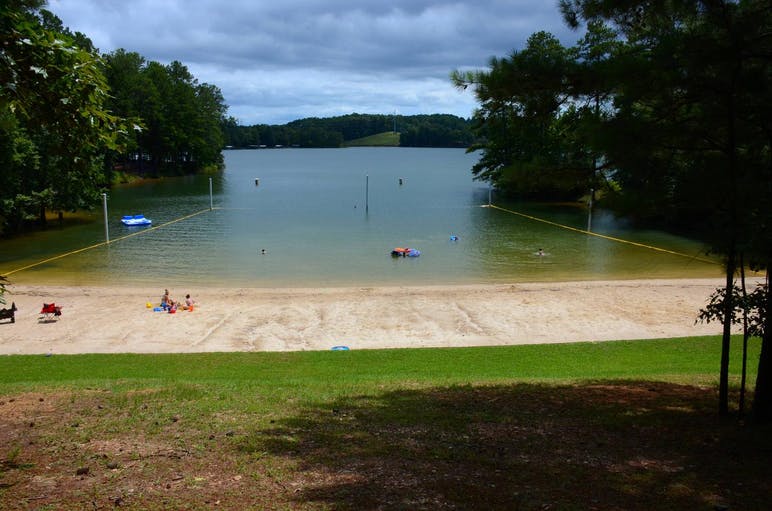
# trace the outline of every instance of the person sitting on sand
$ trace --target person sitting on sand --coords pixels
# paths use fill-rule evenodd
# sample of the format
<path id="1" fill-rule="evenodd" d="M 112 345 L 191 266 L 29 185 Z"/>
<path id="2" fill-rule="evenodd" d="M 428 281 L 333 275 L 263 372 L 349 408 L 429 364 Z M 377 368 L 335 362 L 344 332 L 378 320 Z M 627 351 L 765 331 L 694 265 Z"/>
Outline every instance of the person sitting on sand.
<path id="1" fill-rule="evenodd" d="M 162 296 L 161 301 L 161 306 L 164 310 L 169 309 L 170 309 L 175 305 L 174 301 L 170 298 L 168 289 L 165 289 L 164 295 Z"/>
<path id="2" fill-rule="evenodd" d="M 196 302 L 190 297 L 190 294 L 187 294 L 185 298 L 185 302 L 183 306 L 181 307 L 185 310 L 191 310 Z"/>

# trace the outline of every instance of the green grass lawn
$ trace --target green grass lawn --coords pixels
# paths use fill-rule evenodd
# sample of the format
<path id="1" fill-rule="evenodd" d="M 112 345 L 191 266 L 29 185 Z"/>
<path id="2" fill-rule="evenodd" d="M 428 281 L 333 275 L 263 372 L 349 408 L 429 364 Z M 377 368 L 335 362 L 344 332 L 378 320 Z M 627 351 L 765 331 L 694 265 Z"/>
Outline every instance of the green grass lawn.
<path id="1" fill-rule="evenodd" d="M 770 428 L 717 417 L 717 381 L 721 338 L 701 338 L 501 347 L 266 353 L 228 353 L 153 355 L 0 356 L 0 509 L 316 509 L 715 509 L 763 509 L 772 497 L 772 484 L 767 476 L 772 437 Z M 737 404 L 741 344 L 736 338 L 732 354 L 732 401 Z M 749 382 L 754 383 L 760 343 L 755 339 L 750 345 Z"/>
<path id="2" fill-rule="evenodd" d="M 257 385 L 272 389 L 288 386 L 302 386 L 312 400 L 316 389 L 376 391 L 384 386 L 426 386 L 493 383 L 517 381 L 554 381 L 610 379 L 649 379 L 706 384 L 716 383 L 720 353 L 720 337 L 695 337 L 679 339 L 465 348 L 295 352 L 160 354 L 17 356 L 0 357 L 0 390 L 6 391 L 31 386 L 91 386 L 98 384 L 113 386 L 165 384 L 184 381 Z M 735 339 L 732 357 L 732 372 L 738 375 L 740 366 L 740 341 Z M 759 342 L 750 342 L 750 360 L 758 359 Z M 755 364 L 750 364 L 749 375 L 754 376 Z"/>
<path id="3" fill-rule="evenodd" d="M 400 134 L 397 132 L 389 131 L 353 140 L 347 141 L 342 145 L 345 147 L 359 147 L 366 146 L 370 147 L 377 146 L 399 146 L 400 142 Z"/>

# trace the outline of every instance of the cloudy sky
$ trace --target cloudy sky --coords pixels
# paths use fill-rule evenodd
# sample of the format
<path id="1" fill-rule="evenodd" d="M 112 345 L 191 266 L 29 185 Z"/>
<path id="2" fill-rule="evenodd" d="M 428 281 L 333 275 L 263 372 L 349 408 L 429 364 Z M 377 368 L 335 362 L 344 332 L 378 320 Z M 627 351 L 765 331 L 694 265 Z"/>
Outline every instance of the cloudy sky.
<path id="1" fill-rule="evenodd" d="M 491 56 L 502 57 L 523 46 L 529 35 L 541 29 L 551 32 L 568 45 L 580 38 L 563 25 L 555 0 L 205 0 L 48 0 L 48 9 L 60 17 L 67 28 L 85 33 L 103 53 L 123 48 L 164 64 L 180 60 L 199 81 L 219 86 L 229 107 L 228 113 L 242 124 L 280 124 L 306 117 L 327 117 L 352 113 L 388 114 L 396 112 L 402 115 L 448 113 L 469 118 L 476 105 L 472 91 L 460 92 L 451 85 L 448 74 L 455 69 L 485 69 Z"/>

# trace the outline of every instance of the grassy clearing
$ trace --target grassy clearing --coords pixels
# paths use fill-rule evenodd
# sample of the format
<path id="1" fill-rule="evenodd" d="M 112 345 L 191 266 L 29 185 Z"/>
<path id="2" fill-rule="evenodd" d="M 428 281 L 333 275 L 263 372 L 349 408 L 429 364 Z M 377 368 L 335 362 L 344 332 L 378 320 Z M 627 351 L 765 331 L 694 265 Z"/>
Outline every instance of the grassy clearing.
<path id="1" fill-rule="evenodd" d="M 763 509 L 772 495 L 767 466 L 772 447 L 772 431 L 717 418 L 716 383 L 721 340 L 715 337 L 646 341 L 483 348 L 281 353 L 232 353 L 161 355 L 0 356 L 0 509 L 178 509 L 520 509 L 711 509 L 717 505 L 736 509 Z M 736 348 L 732 357 L 733 382 L 737 382 L 740 358 Z M 758 358 L 759 342 L 752 342 L 751 361 Z"/>
<path id="2" fill-rule="evenodd" d="M 377 134 L 353 140 L 347 141 L 342 145 L 345 147 L 358 147 L 393 146 L 399 146 L 400 142 L 400 133 L 391 131 L 389 132 L 384 132 Z"/>

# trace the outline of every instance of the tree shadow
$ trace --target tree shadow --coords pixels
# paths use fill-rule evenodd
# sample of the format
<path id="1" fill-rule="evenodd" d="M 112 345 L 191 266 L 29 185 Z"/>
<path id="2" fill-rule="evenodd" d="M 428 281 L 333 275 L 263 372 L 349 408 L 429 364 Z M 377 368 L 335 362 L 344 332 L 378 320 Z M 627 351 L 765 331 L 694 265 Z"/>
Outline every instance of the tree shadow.
<path id="1" fill-rule="evenodd" d="M 487 509 L 498 510 L 563 509 L 709 509 L 727 507 L 733 509 L 764 509 L 772 497 L 772 484 L 768 476 L 768 462 L 772 447 L 772 428 L 745 425 L 734 419 L 717 418 L 715 389 L 656 382 L 607 381 L 558 386 L 525 384 L 436 388 L 390 391 L 379 395 L 347 397 L 309 407 L 296 416 L 275 422 L 271 429 L 255 431 L 240 439 L 240 450 L 267 452 L 293 462 L 299 469 L 291 476 L 295 502 L 324 504 L 335 509 Z"/>

